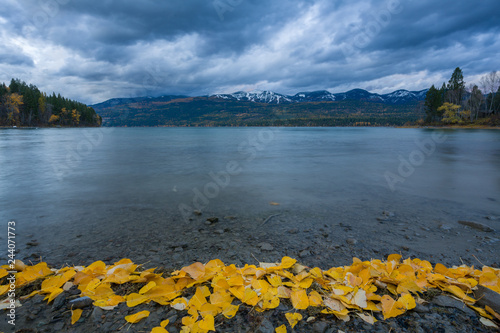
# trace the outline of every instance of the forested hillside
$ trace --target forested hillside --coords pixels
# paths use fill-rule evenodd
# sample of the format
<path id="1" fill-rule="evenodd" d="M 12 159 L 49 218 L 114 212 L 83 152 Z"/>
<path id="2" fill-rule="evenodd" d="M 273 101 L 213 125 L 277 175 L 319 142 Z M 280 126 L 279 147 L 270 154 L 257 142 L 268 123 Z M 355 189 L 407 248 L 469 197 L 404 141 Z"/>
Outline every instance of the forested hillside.
<path id="1" fill-rule="evenodd" d="M 299 103 L 280 105 L 247 101 L 227 100 L 211 97 L 196 97 L 171 99 L 166 97 L 146 99 L 113 105 L 109 103 L 104 103 L 94 106 L 103 118 L 103 126 L 394 126 L 403 125 L 409 122 L 414 122 L 424 116 L 423 110 L 415 103 L 404 105 L 392 105 L 354 100 Z"/>
<path id="2" fill-rule="evenodd" d="M 55 126 L 75 127 L 96 126 L 101 126 L 101 117 L 96 113 L 94 109 L 82 103 L 68 99 L 54 93 L 50 95 L 40 91 L 36 86 L 24 82 L 18 79 L 12 79 L 9 86 L 4 83 L 0 84 L 0 126 L 34 126 L 38 127 Z"/>

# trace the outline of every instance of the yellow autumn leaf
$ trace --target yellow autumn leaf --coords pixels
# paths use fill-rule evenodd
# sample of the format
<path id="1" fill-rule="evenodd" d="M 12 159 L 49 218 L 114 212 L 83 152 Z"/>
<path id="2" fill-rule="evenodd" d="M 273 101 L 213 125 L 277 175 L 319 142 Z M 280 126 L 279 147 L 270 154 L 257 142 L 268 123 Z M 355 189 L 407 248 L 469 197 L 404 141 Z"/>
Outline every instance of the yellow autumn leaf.
<path id="1" fill-rule="evenodd" d="M 71 323 L 72 325 L 77 322 L 80 318 L 83 311 L 82 309 L 74 309 L 76 310 L 71 310 L 72 315 L 71 318 Z"/>
<path id="2" fill-rule="evenodd" d="M 188 307 L 192 307 L 198 310 L 202 307 L 203 304 L 207 303 L 206 299 L 203 295 L 203 293 L 202 291 L 198 286 L 194 295 L 193 295 L 188 304 Z"/>
<path id="3" fill-rule="evenodd" d="M 239 309 L 239 305 L 233 305 L 229 303 L 227 303 L 222 305 L 222 313 L 226 318 L 230 319 L 234 317 Z"/>
<path id="4" fill-rule="evenodd" d="M 171 304 L 172 308 L 173 308 L 179 311 L 185 310 L 187 308 L 188 302 L 186 298 L 180 297 L 181 298 L 176 298 Z"/>
<path id="5" fill-rule="evenodd" d="M 316 291 L 314 289 L 309 295 L 309 305 L 315 307 L 319 306 L 323 303 L 321 295 Z"/>
<path id="6" fill-rule="evenodd" d="M 139 294 L 143 294 L 147 292 L 153 288 L 156 287 L 156 283 L 152 281 L 150 282 L 146 285 L 140 289 Z"/>
<path id="7" fill-rule="evenodd" d="M 365 313 L 356 313 L 361 319 L 368 323 L 372 325 L 377 321 L 371 314 Z"/>
<path id="8" fill-rule="evenodd" d="M 196 262 L 191 265 L 186 267 L 184 267 L 180 270 L 185 272 L 195 280 L 198 280 L 202 278 L 205 274 L 205 267 L 202 263 L 198 262 Z"/>
<path id="9" fill-rule="evenodd" d="M 8 285 L 1 285 L 0 288 L 0 296 L 6 293 L 10 288 L 10 286 Z"/>
<path id="10" fill-rule="evenodd" d="M 303 318 L 301 314 L 299 313 L 286 313 L 285 316 L 289 324 L 292 328 Z"/>
<path id="11" fill-rule="evenodd" d="M 149 298 L 143 295 L 137 293 L 133 293 L 127 296 L 126 295 L 127 305 L 129 307 L 134 307 L 138 305 L 142 304 L 149 301 Z"/>
<path id="12" fill-rule="evenodd" d="M 285 325 L 284 324 L 280 326 L 276 328 L 275 329 L 275 333 L 287 333 L 287 330 Z"/>
<path id="13" fill-rule="evenodd" d="M 211 331 L 215 331 L 214 322 L 214 316 L 212 315 L 208 315 L 204 317 L 203 318 L 199 323 L 199 327 L 202 329 Z"/>
<path id="14" fill-rule="evenodd" d="M 410 310 L 415 308 L 416 307 L 416 303 L 415 300 L 411 294 L 407 293 L 408 294 L 405 294 L 397 300 L 403 304 L 406 310 Z"/>
<path id="15" fill-rule="evenodd" d="M 268 204 L 275 206 L 281 205 L 279 203 L 273 202 L 272 201 Z"/>
<path id="16" fill-rule="evenodd" d="M 163 327 L 154 327 L 151 332 L 152 333 L 170 333 Z"/>
<path id="17" fill-rule="evenodd" d="M 452 285 L 445 287 L 443 290 L 451 293 L 461 299 L 462 301 L 471 303 L 475 303 L 475 300 L 472 298 L 466 295 L 464 291 L 460 288 L 456 286 Z"/>
<path id="18" fill-rule="evenodd" d="M 306 309 L 309 305 L 309 299 L 305 290 L 301 289 L 297 290 L 293 290 L 291 293 L 291 298 L 292 304 L 295 309 L 301 310 Z"/>
<path id="19" fill-rule="evenodd" d="M 296 263 L 296 259 L 294 259 L 286 256 L 284 257 L 283 257 L 281 261 L 281 265 L 280 266 L 285 269 L 287 269 L 291 267 Z"/>
<path id="20" fill-rule="evenodd" d="M 52 291 L 49 296 L 46 297 L 48 303 L 49 303 L 53 300 L 60 294 L 64 291 L 63 290 L 62 288 L 53 288 Z"/>
<path id="21" fill-rule="evenodd" d="M 129 315 L 125 317 L 125 320 L 130 323 L 136 323 L 149 316 L 150 312 L 146 310 L 139 312 L 132 315 Z"/>
<path id="22" fill-rule="evenodd" d="M 367 301 L 366 292 L 362 289 L 358 289 L 355 293 L 352 299 L 351 298 L 351 303 L 360 307 L 361 308 L 365 308 L 367 305 Z"/>
<path id="23" fill-rule="evenodd" d="M 396 301 L 391 297 L 389 295 L 385 295 L 381 298 L 382 310 L 384 318 L 385 319 L 386 319 L 398 316 L 406 312 L 406 309 L 404 305 L 400 302 Z"/>
<path id="24" fill-rule="evenodd" d="M 482 316 L 488 318 L 488 319 L 492 319 L 493 317 L 484 309 L 483 308 L 470 305 L 467 305 L 474 310 Z"/>
<path id="25" fill-rule="evenodd" d="M 485 309 L 488 312 L 498 320 L 500 321 L 500 314 L 496 312 L 490 307 L 487 305 L 486 304 Z"/>
<path id="26" fill-rule="evenodd" d="M 245 290 L 243 298 L 241 300 L 242 302 L 252 306 L 255 306 L 259 301 L 260 300 L 258 295 L 255 291 L 250 288 L 245 289 Z"/>

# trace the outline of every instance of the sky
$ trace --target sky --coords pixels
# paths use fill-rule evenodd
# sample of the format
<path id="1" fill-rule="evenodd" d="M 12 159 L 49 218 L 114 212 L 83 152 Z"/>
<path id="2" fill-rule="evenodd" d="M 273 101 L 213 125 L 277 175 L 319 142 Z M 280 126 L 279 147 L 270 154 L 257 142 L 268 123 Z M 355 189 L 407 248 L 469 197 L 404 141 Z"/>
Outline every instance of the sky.
<path id="1" fill-rule="evenodd" d="M 455 67 L 462 67 L 467 85 L 478 82 L 486 73 L 500 69 L 500 0 L 388 0 L 384 1 L 372 0 L 348 1 L 338 0 L 93 0 L 3 0 L 0 15 L 0 82 L 10 82 L 11 78 L 18 78 L 48 93 L 55 92 L 72 99 L 91 104 L 118 97 L 155 96 L 174 94 L 194 96 L 241 91 L 268 90 L 291 95 L 304 91 L 325 90 L 335 93 L 360 88 L 379 93 L 387 93 L 398 89 L 421 90 L 448 81 Z"/>

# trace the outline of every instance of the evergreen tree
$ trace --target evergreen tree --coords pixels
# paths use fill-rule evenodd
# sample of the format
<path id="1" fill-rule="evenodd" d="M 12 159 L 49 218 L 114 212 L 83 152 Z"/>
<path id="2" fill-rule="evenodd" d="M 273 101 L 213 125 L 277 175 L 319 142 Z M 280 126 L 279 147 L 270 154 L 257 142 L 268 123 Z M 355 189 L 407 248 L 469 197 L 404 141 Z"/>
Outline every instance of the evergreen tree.
<path id="1" fill-rule="evenodd" d="M 454 71 L 448 83 L 447 88 L 448 92 L 447 93 L 447 101 L 456 105 L 460 105 L 464 96 L 465 92 L 465 84 L 462 70 L 458 66 Z"/>
<path id="2" fill-rule="evenodd" d="M 433 84 L 428 91 L 426 95 L 424 106 L 426 114 L 426 122 L 430 122 L 435 121 L 438 116 L 439 116 L 438 111 L 439 107 L 443 104 L 442 93 L 440 90 L 436 89 Z"/>

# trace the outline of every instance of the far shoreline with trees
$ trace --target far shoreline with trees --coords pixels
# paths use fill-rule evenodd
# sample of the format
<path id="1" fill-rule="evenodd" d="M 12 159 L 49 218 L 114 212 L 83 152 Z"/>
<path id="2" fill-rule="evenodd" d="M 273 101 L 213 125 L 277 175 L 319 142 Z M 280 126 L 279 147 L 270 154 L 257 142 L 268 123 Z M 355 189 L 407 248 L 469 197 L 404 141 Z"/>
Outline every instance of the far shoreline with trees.
<path id="1" fill-rule="evenodd" d="M 454 71 L 447 85 L 444 82 L 439 90 L 434 85 L 428 90 L 424 104 L 424 109 L 427 117 L 416 122 L 418 126 L 476 128 L 494 128 L 500 126 L 500 73 L 494 71 L 489 73 L 482 77 L 479 84 L 483 90 L 476 84 L 471 84 L 467 89 L 462 70 L 458 66 Z"/>
<path id="2" fill-rule="evenodd" d="M 12 79 L 9 86 L 4 83 L 0 83 L 0 127 L 7 127 L 11 128 L 16 127 L 22 128 L 29 127 L 97 127 L 101 126 L 102 120 L 93 108 L 77 101 L 71 100 L 56 94 L 49 95 L 41 91 L 34 85 L 26 83 L 18 79 Z"/>

